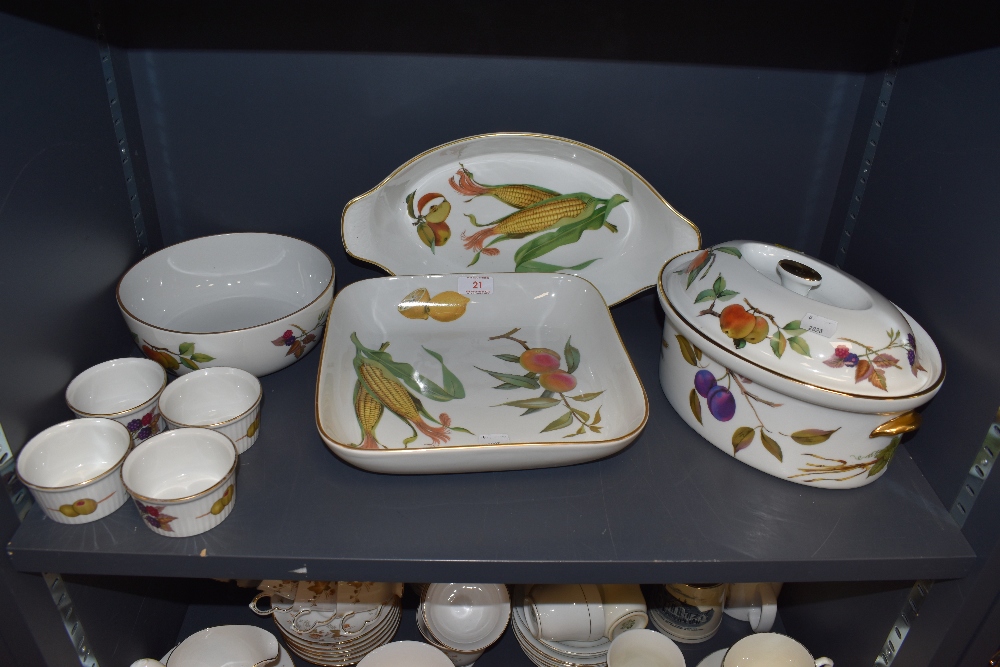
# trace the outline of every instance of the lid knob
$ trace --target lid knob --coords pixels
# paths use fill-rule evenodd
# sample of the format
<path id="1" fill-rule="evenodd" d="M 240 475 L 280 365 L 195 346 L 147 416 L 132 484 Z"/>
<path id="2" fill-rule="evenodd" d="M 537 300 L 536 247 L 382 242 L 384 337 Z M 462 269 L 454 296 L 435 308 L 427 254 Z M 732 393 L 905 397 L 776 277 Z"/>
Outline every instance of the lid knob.
<path id="1" fill-rule="evenodd" d="M 807 296 L 810 291 L 820 285 L 822 281 L 822 275 L 808 265 L 789 259 L 783 259 L 778 262 L 776 270 L 781 281 L 782 286 L 800 295 Z"/>

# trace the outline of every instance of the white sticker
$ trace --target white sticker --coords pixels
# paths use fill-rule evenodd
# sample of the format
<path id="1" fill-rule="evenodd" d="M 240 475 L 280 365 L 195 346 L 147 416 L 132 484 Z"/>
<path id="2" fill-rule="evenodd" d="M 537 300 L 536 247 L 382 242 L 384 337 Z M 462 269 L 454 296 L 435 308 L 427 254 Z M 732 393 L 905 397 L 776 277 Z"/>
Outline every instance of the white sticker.
<path id="1" fill-rule="evenodd" d="M 480 444 L 506 444 L 510 442 L 508 434 L 481 434 L 478 436 Z"/>
<path id="2" fill-rule="evenodd" d="M 808 312 L 801 320 L 801 328 L 817 334 L 824 337 L 829 338 L 835 334 L 838 325 L 837 321 L 822 317 Z"/>
<path id="3" fill-rule="evenodd" d="M 477 275 L 463 275 L 458 277 L 458 293 L 466 295 L 488 295 L 493 293 L 493 279 L 491 276 Z"/>

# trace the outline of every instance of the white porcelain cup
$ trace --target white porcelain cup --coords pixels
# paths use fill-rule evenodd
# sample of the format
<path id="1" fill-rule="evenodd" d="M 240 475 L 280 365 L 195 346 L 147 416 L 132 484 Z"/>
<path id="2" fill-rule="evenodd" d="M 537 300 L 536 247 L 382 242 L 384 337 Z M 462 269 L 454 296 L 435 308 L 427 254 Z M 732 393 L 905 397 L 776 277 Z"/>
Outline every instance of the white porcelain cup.
<path id="1" fill-rule="evenodd" d="M 48 518 L 59 523 L 80 524 L 97 520 L 115 511 L 129 498 L 118 472 L 132 447 L 132 439 L 124 424 L 108 419 L 86 418 L 68 421 L 45 429 L 26 443 L 20 452 L 17 462 L 17 473 L 22 482 L 28 487 Z"/>
<path id="2" fill-rule="evenodd" d="M 538 630 L 537 638 L 547 641 L 595 641 L 604 636 L 605 624 L 603 605 L 598 587 L 592 584 L 545 584 L 534 586 L 525 598 L 525 603 L 532 614 L 534 622 L 528 624 L 531 630 Z"/>
<path id="3" fill-rule="evenodd" d="M 408 641 L 398 641 L 383 645 L 367 655 L 358 663 L 358 667 L 454 667 L 441 650 L 422 642 Z"/>
<path id="4" fill-rule="evenodd" d="M 481 657 L 485 650 L 467 651 L 456 651 L 442 645 L 427 628 L 423 619 L 423 604 L 418 606 L 416 617 L 416 622 L 418 630 L 427 642 L 444 653 L 449 659 L 455 667 L 470 667 Z"/>
<path id="5" fill-rule="evenodd" d="M 228 437 L 210 429 L 190 428 L 166 431 L 135 447 L 122 465 L 121 476 L 125 486 L 135 503 L 146 526 L 158 534 L 170 537 L 186 537 L 202 533 L 221 523 L 232 510 L 236 500 L 235 475 L 238 459 L 236 447 Z"/>
<path id="6" fill-rule="evenodd" d="M 168 382 L 166 373 L 162 366 L 148 359 L 122 358 L 101 363 L 82 372 L 71 381 L 66 390 L 65 397 L 68 406 L 78 418 L 109 418 L 124 424 L 137 444 L 166 429 L 158 408 L 158 398 Z"/>
<path id="7" fill-rule="evenodd" d="M 510 615 L 510 601 L 508 591 L 503 584 L 435 583 L 429 585 L 422 601 L 423 614 L 426 627 L 444 648 L 461 651 L 475 651 L 484 649 L 498 640 L 506 628 Z"/>
<path id="8" fill-rule="evenodd" d="M 651 630 L 640 629 L 620 633 L 612 642 L 607 655 L 607 661 L 608 667 L 686 667 L 686 661 L 679 647 L 670 639 L 661 633 Z"/>
<path id="9" fill-rule="evenodd" d="M 616 638 L 618 634 L 627 630 L 642 629 L 647 626 L 648 620 L 646 603 L 639 585 L 600 584 L 598 586 L 602 601 L 605 623 L 605 631 L 604 636 L 612 640 Z"/>
<path id="10" fill-rule="evenodd" d="M 243 453 L 254 444 L 259 434 L 262 388 L 258 379 L 253 375 L 237 368 L 214 367 L 191 372 L 176 379 L 166 387 L 160 396 L 158 404 L 160 412 L 171 428 L 199 427 L 215 430 L 229 437 L 236 445 L 239 453 Z"/>
<path id="11" fill-rule="evenodd" d="M 191 635 L 175 648 L 169 655 L 168 663 L 169 667 L 204 667 L 208 665 L 226 665 L 226 667 L 262 667 L 276 661 L 280 654 L 278 641 L 272 634 L 263 629 L 246 625 L 229 625 L 208 628 Z M 154 659 L 145 658 L 132 663 L 130 667 L 163 667 L 162 663 Z"/>
<path id="12" fill-rule="evenodd" d="M 736 619 L 749 622 L 754 632 L 769 632 L 773 626 L 777 613 L 777 603 L 776 596 L 781 584 L 763 583 L 734 583 L 729 585 L 724 611 L 726 615 Z"/>
<path id="13" fill-rule="evenodd" d="M 722 667 L 773 667 L 777 665 L 784 667 L 833 667 L 833 661 L 826 657 L 814 658 L 804 646 L 790 637 L 776 633 L 760 633 L 745 637 L 732 646 L 723 658 Z"/>

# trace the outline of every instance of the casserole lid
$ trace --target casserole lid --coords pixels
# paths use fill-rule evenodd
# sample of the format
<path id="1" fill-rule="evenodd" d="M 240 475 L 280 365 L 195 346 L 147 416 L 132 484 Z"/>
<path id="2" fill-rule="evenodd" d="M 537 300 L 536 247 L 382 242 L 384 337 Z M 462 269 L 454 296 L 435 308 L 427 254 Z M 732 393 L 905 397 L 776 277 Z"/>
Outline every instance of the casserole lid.
<path id="1" fill-rule="evenodd" d="M 833 266 L 787 248 L 749 241 L 734 241 L 699 251 L 692 251 L 674 257 L 662 268 L 659 287 L 667 315 L 681 319 L 710 342 L 705 348 L 724 351 L 785 379 L 858 397 L 904 397 L 923 392 L 937 384 L 943 370 L 940 356 L 932 341 L 924 338 L 919 345 L 906 318 L 894 304 L 865 284 Z"/>

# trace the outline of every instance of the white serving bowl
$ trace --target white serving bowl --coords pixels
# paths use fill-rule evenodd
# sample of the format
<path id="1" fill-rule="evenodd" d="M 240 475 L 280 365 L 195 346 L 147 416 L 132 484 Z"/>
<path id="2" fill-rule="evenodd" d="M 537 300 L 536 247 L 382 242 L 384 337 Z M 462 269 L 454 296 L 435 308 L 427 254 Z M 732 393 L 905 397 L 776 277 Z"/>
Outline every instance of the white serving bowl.
<path id="1" fill-rule="evenodd" d="M 28 488 L 49 518 L 59 523 L 80 524 L 97 520 L 115 511 L 126 501 L 128 496 L 118 473 L 132 445 L 132 439 L 124 425 L 112 420 L 97 418 L 86 418 L 64 422 L 48 428 L 34 437 L 22 449 L 17 460 L 17 475 Z"/>
<path id="2" fill-rule="evenodd" d="M 237 368 L 215 367 L 192 372 L 175 380 L 162 393 L 159 400 L 160 413 L 172 428 L 207 428 L 220 432 L 232 440 L 241 454 L 254 444 L 259 434 L 262 389 L 259 380 L 250 373 Z"/>
<path id="3" fill-rule="evenodd" d="M 288 366 L 310 350 L 320 340 L 333 291 L 335 271 L 330 258 L 316 246 L 287 236 L 259 233 L 242 233 L 204 237 L 177 244 L 150 255 L 132 267 L 119 281 L 116 300 L 137 343 L 148 357 L 180 375 L 203 367 L 222 366 L 237 367 L 260 377 Z"/>
<path id="4" fill-rule="evenodd" d="M 235 503 L 235 475 L 238 459 L 236 447 L 230 439 L 217 431 L 201 428 L 176 429 L 156 436 L 133 449 L 122 466 L 121 476 L 128 493 L 133 497 L 144 523 L 156 533 L 171 537 L 187 537 L 207 531 L 220 523 L 229 515 Z"/>
<path id="5" fill-rule="evenodd" d="M 501 584 L 436 583 L 430 584 L 422 602 L 424 624 L 442 646 L 457 651 L 479 651 L 491 645 L 500 638 L 507 626 L 511 612 L 509 595 L 505 586 Z"/>
<path id="6" fill-rule="evenodd" d="M 438 649 L 422 642 L 408 641 L 399 641 L 386 644 L 371 652 L 357 665 L 360 667 L 453 667 L 446 655 Z"/>
<path id="7" fill-rule="evenodd" d="M 931 337 L 915 321 L 878 292 L 835 267 L 787 248 L 749 241 L 734 241 L 697 252 L 684 253 L 669 260 L 660 272 L 659 299 L 666 315 L 661 349 L 660 378 L 665 396 L 685 422 L 711 443 L 744 463 L 782 479 L 817 487 L 845 489 L 869 484 L 883 475 L 904 434 L 918 429 L 921 419 L 918 410 L 937 393 L 946 374 L 943 360 Z"/>
<path id="8" fill-rule="evenodd" d="M 122 358 L 100 363 L 80 373 L 68 385 L 65 396 L 68 407 L 80 418 L 109 418 L 124 424 L 137 444 L 167 428 L 157 408 L 157 401 L 168 381 L 163 367 L 146 359 Z"/>

